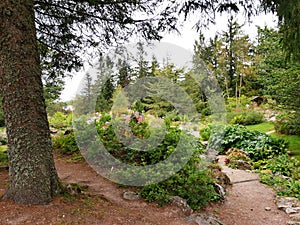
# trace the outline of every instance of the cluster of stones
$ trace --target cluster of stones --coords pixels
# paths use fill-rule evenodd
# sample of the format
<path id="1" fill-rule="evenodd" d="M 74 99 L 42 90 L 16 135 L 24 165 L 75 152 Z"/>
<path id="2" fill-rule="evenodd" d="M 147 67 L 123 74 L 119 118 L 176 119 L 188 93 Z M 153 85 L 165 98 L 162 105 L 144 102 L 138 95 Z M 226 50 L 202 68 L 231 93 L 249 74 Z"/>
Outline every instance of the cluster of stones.
<path id="1" fill-rule="evenodd" d="M 287 224 L 290 225 L 300 225 L 300 202 L 297 198 L 293 197 L 289 197 L 279 196 L 276 199 L 277 208 L 284 211 L 289 215 L 290 219 Z"/>
<path id="2" fill-rule="evenodd" d="M 193 211 L 189 205 L 188 205 L 186 200 L 178 196 L 170 196 L 170 204 L 177 206 L 187 217 L 185 217 L 185 220 L 189 222 L 194 223 L 201 225 L 224 225 L 226 224 L 222 223 L 218 217 L 214 215 L 205 213 L 193 213 Z M 139 200 L 141 197 L 138 192 L 129 191 L 125 191 L 123 194 L 124 199 L 132 201 Z"/>

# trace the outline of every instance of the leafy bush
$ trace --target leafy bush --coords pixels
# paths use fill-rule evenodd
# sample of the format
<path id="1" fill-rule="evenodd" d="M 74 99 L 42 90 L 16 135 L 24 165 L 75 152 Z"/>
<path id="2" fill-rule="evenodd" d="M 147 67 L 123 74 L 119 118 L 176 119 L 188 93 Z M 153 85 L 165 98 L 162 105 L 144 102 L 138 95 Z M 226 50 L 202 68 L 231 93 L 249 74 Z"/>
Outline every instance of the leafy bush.
<path id="1" fill-rule="evenodd" d="M 141 192 L 141 196 L 145 198 L 145 200 L 150 202 L 157 201 L 161 205 L 169 201 L 169 196 L 179 196 L 186 200 L 191 207 L 191 208 L 196 210 L 200 209 L 208 203 L 219 199 L 219 197 L 216 193 L 214 189 L 214 182 L 209 175 L 210 171 L 208 170 L 199 170 L 195 164 L 195 160 L 196 156 L 193 156 L 189 163 L 185 165 L 183 169 L 165 181 L 159 183 L 146 186 L 142 188 Z"/>
<path id="2" fill-rule="evenodd" d="M 119 125 L 118 130 L 122 130 L 122 124 L 115 124 L 105 122 L 102 120 L 96 123 L 97 125 L 97 130 L 100 136 L 101 141 L 109 153 L 113 155 L 116 158 L 124 162 L 134 165 L 149 165 L 157 163 L 167 158 L 175 149 L 179 140 L 182 131 L 177 128 L 169 128 L 166 134 L 161 134 L 161 129 L 157 129 L 153 128 L 152 133 L 155 135 L 163 135 L 165 136 L 163 141 L 157 145 L 157 147 L 153 149 L 145 151 L 140 151 L 139 149 L 129 148 L 127 147 L 133 140 L 134 136 L 143 139 L 149 138 L 150 132 L 147 122 L 135 122 L 134 120 L 130 120 L 129 125 L 131 129 L 133 135 L 130 136 L 124 128 L 124 133 L 122 133 L 123 142 L 121 143 L 115 133 L 115 128 Z M 124 145 L 123 143 L 127 143 L 127 146 Z"/>
<path id="3" fill-rule="evenodd" d="M 251 169 L 250 164 L 251 164 L 251 160 L 249 156 L 245 151 L 235 148 L 231 148 L 226 152 L 227 158 L 226 163 L 229 167 L 233 168 L 242 169 Z"/>
<path id="4" fill-rule="evenodd" d="M 75 153 L 79 153 L 79 149 L 76 142 L 73 130 L 68 133 L 69 134 L 58 135 L 54 137 L 53 138 L 53 145 L 54 149 L 58 150 L 60 154 L 66 154 L 70 155 Z"/>
<path id="5" fill-rule="evenodd" d="M 209 140 L 211 133 L 211 126 L 209 125 L 205 127 L 201 129 L 200 129 L 199 133 L 202 140 L 205 141 Z"/>
<path id="6" fill-rule="evenodd" d="M 214 189 L 214 182 L 209 174 L 209 170 L 200 170 L 197 166 L 200 162 L 199 154 L 204 150 L 199 142 L 191 142 L 196 145 L 189 145 L 187 141 L 187 147 L 194 152 L 192 156 L 181 170 L 171 177 L 166 180 L 159 183 L 148 185 L 141 189 L 141 196 L 145 198 L 148 201 L 158 201 L 160 206 L 169 201 L 171 195 L 179 196 L 187 200 L 188 204 L 194 209 L 199 209 L 210 201 L 219 199 Z M 96 122 L 98 132 L 106 150 L 116 158 L 131 165 L 152 165 L 164 160 L 174 152 L 180 139 L 184 137 L 185 141 L 196 137 L 185 133 L 178 128 L 167 126 L 167 130 L 162 141 L 154 148 L 147 151 L 141 151 L 127 147 L 118 140 L 114 131 L 114 126 L 117 126 L 111 122 L 109 117 L 105 117 Z M 149 128 L 147 123 L 143 122 L 138 122 L 131 120 L 129 123 L 133 136 L 141 138 L 147 138 L 149 135 L 149 131 L 155 133 L 159 134 L 159 130 L 155 130 Z M 143 176 L 150 177 L 162 176 L 157 173 L 148 173 L 146 166 Z M 127 171 L 122 171 L 118 176 L 130 178 L 132 173 L 128 174 Z M 189 157 L 184 151 L 180 157 Z M 175 161 L 174 164 L 168 165 L 172 168 L 177 166 Z M 124 136 L 128 135 L 124 130 Z"/>
<path id="7" fill-rule="evenodd" d="M 52 116 L 54 117 L 49 117 L 49 120 L 50 126 L 58 129 L 70 127 L 72 126 L 72 114 L 65 114 L 61 112 L 57 112 Z"/>
<path id="8" fill-rule="evenodd" d="M 247 125 L 251 125 L 258 124 L 262 122 L 263 122 L 263 114 L 259 112 L 253 111 L 249 111 L 251 112 L 232 112 L 227 114 L 227 119 L 228 123 L 233 124 Z"/>
<path id="9" fill-rule="evenodd" d="M 7 165 L 8 163 L 8 155 L 6 149 L 8 148 L 5 146 L 0 146 L 0 165 Z"/>
<path id="10" fill-rule="evenodd" d="M 296 113 L 285 113 L 277 116 L 274 125 L 276 132 L 278 133 L 290 135 L 297 134 L 295 135 L 300 135 L 300 115 L 299 115 Z"/>
<path id="11" fill-rule="evenodd" d="M 286 153 L 288 147 L 287 142 L 281 139 L 276 139 L 264 133 L 256 131 L 249 131 L 246 127 L 239 125 L 232 125 L 230 126 L 226 126 L 224 137 L 216 135 L 214 134 L 210 140 L 210 146 L 213 148 L 217 148 L 217 146 L 221 146 L 217 150 L 222 154 L 230 148 L 237 148 L 245 151 L 250 157 L 253 161 L 257 161 L 261 159 L 265 159 L 274 157 L 274 156 Z"/>
<path id="12" fill-rule="evenodd" d="M 0 136 L 0 141 L 1 145 L 5 145 L 9 142 L 7 142 L 7 138 L 4 138 Z"/>

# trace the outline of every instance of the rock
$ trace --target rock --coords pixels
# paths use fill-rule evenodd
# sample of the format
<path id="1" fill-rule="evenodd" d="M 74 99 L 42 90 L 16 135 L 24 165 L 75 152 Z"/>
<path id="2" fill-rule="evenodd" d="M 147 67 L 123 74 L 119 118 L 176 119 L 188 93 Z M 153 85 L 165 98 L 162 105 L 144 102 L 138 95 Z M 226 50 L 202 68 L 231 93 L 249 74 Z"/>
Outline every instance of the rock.
<path id="1" fill-rule="evenodd" d="M 297 198 L 293 197 L 291 197 L 277 196 L 276 201 L 276 202 L 278 209 L 284 210 L 289 216 L 291 220 L 286 224 L 290 225 L 300 225 L 300 202 Z"/>
<path id="2" fill-rule="evenodd" d="M 221 171 L 221 168 L 219 168 L 210 166 L 207 168 L 210 168 L 213 172 L 215 176 L 215 180 L 216 178 L 218 185 L 219 183 L 222 187 L 226 187 L 226 185 L 230 185 L 231 183 L 230 179 L 227 175 L 227 174 Z"/>
<path id="3" fill-rule="evenodd" d="M 194 214 L 186 218 L 185 219 L 189 222 L 194 222 L 198 224 L 199 225 L 225 225 L 224 223 L 220 221 L 220 220 L 217 216 L 209 214 Z"/>
<path id="4" fill-rule="evenodd" d="M 265 207 L 265 211 L 271 211 L 271 208 L 269 207 Z"/>
<path id="5" fill-rule="evenodd" d="M 289 207 L 291 208 L 286 208 L 285 211 L 287 214 L 298 213 L 300 213 L 300 207 Z"/>
<path id="6" fill-rule="evenodd" d="M 179 207 L 183 212 L 185 215 L 189 215 L 193 213 L 193 211 L 189 205 L 188 205 L 186 200 L 178 196 L 171 196 L 170 199 L 170 203 L 175 205 Z"/>
<path id="7" fill-rule="evenodd" d="M 81 185 L 77 183 L 66 183 L 65 185 L 64 183 L 64 188 L 67 193 L 73 196 L 77 196 L 77 195 L 81 194 L 88 189 L 88 185 Z"/>
<path id="8" fill-rule="evenodd" d="M 293 221 L 295 221 L 300 222 L 300 213 L 295 213 L 297 214 L 291 214 L 290 217 L 292 220 Z"/>
<path id="9" fill-rule="evenodd" d="M 141 198 L 139 193 L 134 192 L 130 191 L 125 191 L 123 194 L 123 198 L 127 200 L 133 201 L 138 200 Z"/>
<path id="10" fill-rule="evenodd" d="M 251 170 L 251 165 L 247 162 L 243 160 L 237 160 L 237 165 L 238 169 L 245 170 Z"/>
<path id="11" fill-rule="evenodd" d="M 289 197 L 279 196 L 276 198 L 276 202 L 278 209 L 281 209 L 285 211 L 286 209 L 287 208 L 300 207 L 300 203 L 298 199 L 294 197 Z"/>
<path id="12" fill-rule="evenodd" d="M 300 222 L 294 221 L 288 221 L 287 225 L 300 225 Z"/>
<path id="13" fill-rule="evenodd" d="M 220 197 L 222 201 L 225 201 L 226 195 L 226 191 L 224 187 L 217 183 L 214 184 L 214 189 L 215 191 Z"/>

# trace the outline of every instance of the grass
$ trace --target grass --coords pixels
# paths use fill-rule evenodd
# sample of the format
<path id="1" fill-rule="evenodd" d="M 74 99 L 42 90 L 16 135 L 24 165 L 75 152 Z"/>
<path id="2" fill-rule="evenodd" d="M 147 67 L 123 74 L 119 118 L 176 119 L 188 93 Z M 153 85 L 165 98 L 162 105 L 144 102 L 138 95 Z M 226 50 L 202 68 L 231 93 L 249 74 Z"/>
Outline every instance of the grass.
<path id="1" fill-rule="evenodd" d="M 274 126 L 272 122 L 264 122 L 262 123 L 253 125 L 249 125 L 245 126 L 247 127 L 247 129 L 251 130 L 255 130 L 263 133 L 267 133 L 266 132 L 274 130 Z"/>

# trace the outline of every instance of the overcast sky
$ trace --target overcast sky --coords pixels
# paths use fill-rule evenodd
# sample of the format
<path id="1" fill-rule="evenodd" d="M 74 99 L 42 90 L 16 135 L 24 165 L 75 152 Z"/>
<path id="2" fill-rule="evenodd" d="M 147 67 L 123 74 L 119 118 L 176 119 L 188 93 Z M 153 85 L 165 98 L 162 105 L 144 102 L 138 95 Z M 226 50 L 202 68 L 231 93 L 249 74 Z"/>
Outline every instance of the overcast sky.
<path id="1" fill-rule="evenodd" d="M 178 46 L 184 48 L 192 54 L 194 42 L 198 39 L 198 34 L 193 27 L 193 23 L 186 23 L 184 27 L 181 31 L 181 35 L 175 34 L 166 34 L 162 41 L 163 42 L 173 44 Z M 85 69 L 78 73 L 74 73 L 73 78 L 67 78 L 65 88 L 61 96 L 61 101 L 67 101 L 75 97 L 78 88 L 84 75 L 87 71 L 91 70 L 91 66 L 85 66 Z M 276 17 L 269 14 L 270 15 L 261 15 L 256 17 L 252 19 L 252 24 L 246 23 L 243 28 L 244 32 L 249 35 L 253 40 L 256 35 L 256 26 L 262 27 L 266 25 L 269 27 L 275 27 L 277 23 L 276 21 Z M 216 33 L 221 31 L 226 30 L 227 26 L 228 16 L 225 15 L 217 17 L 216 21 L 216 25 L 209 27 L 209 29 L 202 32 L 207 37 L 205 38 L 214 37 Z M 176 47 L 176 51 L 172 51 L 170 49 L 171 55 L 169 52 L 167 53 L 169 58 L 176 57 L 172 55 L 177 53 L 175 53 L 179 48 Z M 238 23 L 241 24 L 245 23 L 244 18 L 241 16 L 237 18 Z M 182 48 L 178 54 L 182 54 Z M 188 55 L 188 52 L 184 53 Z M 173 45 L 169 45 L 170 47 Z"/>

